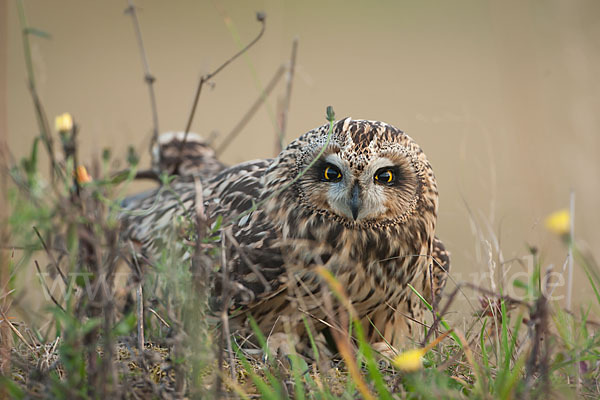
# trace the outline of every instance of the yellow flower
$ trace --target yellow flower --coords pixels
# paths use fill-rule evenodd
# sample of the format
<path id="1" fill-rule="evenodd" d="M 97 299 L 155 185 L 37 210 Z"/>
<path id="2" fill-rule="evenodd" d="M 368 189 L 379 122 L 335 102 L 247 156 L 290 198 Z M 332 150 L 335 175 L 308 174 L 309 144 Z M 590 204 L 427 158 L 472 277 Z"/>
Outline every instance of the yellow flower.
<path id="1" fill-rule="evenodd" d="M 86 169 L 83 165 L 79 165 L 81 166 L 78 166 L 76 172 L 76 176 L 77 182 L 81 184 L 91 182 L 92 180 L 91 176 L 88 173 Z"/>
<path id="2" fill-rule="evenodd" d="M 73 126 L 73 120 L 71 114 L 67 112 L 60 115 L 55 118 L 55 127 L 57 131 L 68 131 L 72 130 Z"/>
<path id="3" fill-rule="evenodd" d="M 417 371 L 423 367 L 422 358 L 426 354 L 426 349 L 414 349 L 398 354 L 393 360 L 393 364 L 398 368 L 406 372 L 413 372 Z"/>
<path id="4" fill-rule="evenodd" d="M 545 225 L 547 229 L 556 234 L 560 235 L 564 235 L 570 233 L 570 214 L 567 209 L 563 209 L 555 212 L 549 215 L 545 220 Z"/>
<path id="5" fill-rule="evenodd" d="M 429 351 L 439 344 L 444 339 L 454 331 L 450 329 L 423 348 L 410 350 L 404 352 L 397 355 L 392 361 L 397 368 L 406 372 L 414 372 L 420 370 L 423 366 L 422 357 Z"/>

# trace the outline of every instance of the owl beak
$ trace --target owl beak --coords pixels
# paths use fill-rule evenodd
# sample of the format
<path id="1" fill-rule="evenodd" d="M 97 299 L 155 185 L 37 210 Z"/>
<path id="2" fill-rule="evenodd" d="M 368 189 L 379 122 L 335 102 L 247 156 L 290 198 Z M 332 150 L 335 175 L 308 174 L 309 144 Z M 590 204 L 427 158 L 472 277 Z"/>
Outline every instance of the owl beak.
<path id="1" fill-rule="evenodd" d="M 351 193 L 350 205 L 350 209 L 352 213 L 353 218 L 355 221 L 358 217 L 359 211 L 361 206 L 360 193 L 360 188 L 358 184 L 358 182 L 356 182 L 353 187 Z"/>

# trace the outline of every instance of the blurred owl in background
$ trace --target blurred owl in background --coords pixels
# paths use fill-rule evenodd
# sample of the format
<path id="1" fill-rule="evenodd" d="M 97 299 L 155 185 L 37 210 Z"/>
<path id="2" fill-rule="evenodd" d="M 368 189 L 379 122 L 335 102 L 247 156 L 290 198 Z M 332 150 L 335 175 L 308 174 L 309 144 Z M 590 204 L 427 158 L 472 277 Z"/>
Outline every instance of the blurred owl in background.
<path id="1" fill-rule="evenodd" d="M 446 282 L 450 266 L 448 253 L 435 235 L 438 204 L 438 190 L 432 169 L 423 151 L 411 138 L 396 128 L 383 122 L 347 118 L 334 123 L 330 133 L 330 124 L 311 130 L 289 144 L 276 158 L 251 161 L 225 168 L 207 146 L 187 143 L 188 159 L 183 165 L 200 167 L 194 170 L 201 182 L 205 213 L 210 221 L 222 216 L 221 238 L 225 241 L 227 274 L 237 288 L 229 305 L 232 327 L 246 327 L 248 315 L 252 316 L 265 334 L 283 332 L 285 323 L 301 339 L 307 339 L 302 318 L 309 318 L 318 331 L 323 330 L 340 311 L 336 302 L 333 313 L 324 306 L 323 293 L 329 289 L 315 270 L 318 265 L 327 268 L 341 284 L 352 303 L 369 341 L 381 352 L 390 346 L 399 350 L 412 339 L 419 340 L 425 306 L 408 284 L 430 301 L 438 301 Z M 170 190 L 157 190 L 132 197 L 124 203 L 129 210 L 152 210 L 146 213 L 124 214 L 125 236 L 140 245 L 141 251 L 150 259 L 158 253 L 161 234 L 175 217 L 195 212 L 198 184 L 184 178 L 173 181 Z M 194 159 L 193 146 L 199 146 L 207 157 Z M 217 296 L 221 286 L 217 283 L 213 289 Z"/>

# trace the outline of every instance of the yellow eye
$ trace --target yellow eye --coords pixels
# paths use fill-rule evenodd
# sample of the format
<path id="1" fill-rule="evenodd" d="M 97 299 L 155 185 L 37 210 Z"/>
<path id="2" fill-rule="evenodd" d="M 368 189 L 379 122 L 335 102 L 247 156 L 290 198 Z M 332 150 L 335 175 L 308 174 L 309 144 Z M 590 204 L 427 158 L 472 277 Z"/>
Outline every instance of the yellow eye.
<path id="1" fill-rule="evenodd" d="M 336 167 L 332 165 L 327 165 L 323 171 L 323 180 L 326 181 L 331 181 L 336 182 L 342 179 L 342 175 L 340 171 L 337 167 Z"/>
<path id="2" fill-rule="evenodd" d="M 394 182 L 395 178 L 393 171 L 389 169 L 384 169 L 386 170 L 381 170 L 376 173 L 374 178 L 376 182 L 387 184 L 391 184 Z"/>

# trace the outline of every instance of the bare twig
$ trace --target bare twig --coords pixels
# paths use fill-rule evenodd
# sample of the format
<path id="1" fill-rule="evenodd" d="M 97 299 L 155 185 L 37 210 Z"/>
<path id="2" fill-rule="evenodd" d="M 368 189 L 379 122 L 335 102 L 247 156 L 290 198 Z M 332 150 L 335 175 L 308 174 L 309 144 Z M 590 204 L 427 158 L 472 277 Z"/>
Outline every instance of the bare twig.
<path id="1" fill-rule="evenodd" d="M 21 27 L 25 60 L 26 64 L 28 79 L 28 85 L 32 98 L 36 112 L 36 117 L 40 131 L 40 135 L 48 153 L 50 162 L 50 171 L 60 172 L 56 162 L 53 147 L 53 142 L 48 121 L 43 107 L 38 94 L 35 82 L 35 77 L 31 55 L 31 50 L 29 40 L 30 29 L 27 24 L 23 2 L 23 0 L 18 0 L 17 5 Z M 55 177 L 54 173 L 50 175 L 53 183 Z"/>
<path id="2" fill-rule="evenodd" d="M 152 308 L 148 307 L 148 311 L 155 315 L 160 322 L 168 328 L 169 328 L 172 326 L 163 318 Z"/>
<path id="3" fill-rule="evenodd" d="M 31 352 L 34 352 L 34 349 L 27 341 L 23 336 L 10 321 L 1 308 L 0 309 L 0 313 L 5 322 L 8 324 L 11 329 L 15 334 L 28 348 Z"/>
<path id="4" fill-rule="evenodd" d="M 252 105 L 242 118 L 231 131 L 223 140 L 219 147 L 215 151 L 216 155 L 220 155 L 232 142 L 242 130 L 254 115 L 262 104 L 264 103 L 266 99 L 273 90 L 283 75 L 285 70 L 284 66 L 280 66 L 259 97 Z"/>
<path id="5" fill-rule="evenodd" d="M 573 249 L 575 240 L 574 237 L 575 198 L 575 191 L 571 191 L 570 196 L 570 231 L 569 236 L 568 259 L 568 270 L 567 291 L 566 306 L 567 310 L 571 311 L 572 297 L 573 275 Z"/>
<path id="6" fill-rule="evenodd" d="M 259 267 L 250 260 L 245 252 L 241 247 L 231 232 L 232 231 L 228 229 L 224 230 L 224 234 L 231 243 L 236 250 L 243 262 L 250 268 L 253 273 L 255 273 L 258 279 L 264 287 L 265 292 L 269 292 L 272 290 L 271 286 L 259 269 Z"/>
<path id="7" fill-rule="evenodd" d="M 55 298 L 49 289 L 43 277 L 39 264 L 37 260 L 34 260 L 35 265 L 37 270 L 40 277 L 40 281 L 41 281 L 44 288 L 53 302 L 57 306 L 61 309 L 61 311 L 65 312 L 65 310 Z"/>
<path id="8" fill-rule="evenodd" d="M 136 290 L 136 301 L 137 325 L 137 330 L 138 336 L 137 340 L 138 348 L 141 354 L 143 354 L 144 350 L 145 337 L 144 336 L 144 314 L 143 293 L 142 282 L 141 280 L 137 283 Z"/>
<path id="9" fill-rule="evenodd" d="M 221 314 L 222 323 L 229 318 L 228 313 L 228 306 L 230 291 L 230 286 L 228 276 L 228 272 L 226 254 L 226 236 L 224 235 L 221 240 L 221 262 L 222 280 L 223 294 L 222 292 L 223 304 Z M 221 373 L 216 376 L 215 390 L 216 398 L 221 398 L 223 394 L 222 391 L 222 381 L 221 374 L 224 374 L 223 369 L 224 360 L 223 359 L 223 347 L 225 339 L 225 336 L 229 334 L 224 331 L 229 328 L 229 324 L 223 323 L 218 348 L 217 361 L 218 369 Z"/>
<path id="10" fill-rule="evenodd" d="M 434 315 L 434 320 L 428 333 L 422 343 L 424 345 L 426 344 L 432 332 L 437 329 L 442 319 L 442 316 L 447 313 L 457 294 L 460 292 L 462 293 L 462 288 L 465 287 L 472 289 L 492 298 L 504 299 L 507 303 L 512 304 L 527 305 L 527 303 L 518 299 L 508 296 L 499 294 L 495 292 L 467 282 L 461 282 L 456 285 L 455 289 L 451 292 L 445 305 L 440 312 Z"/>
<path id="11" fill-rule="evenodd" d="M 222 333 L 227 345 L 227 351 L 229 356 L 230 370 L 232 379 L 236 381 L 237 375 L 235 365 L 235 361 L 231 343 L 231 334 L 229 324 L 229 315 L 228 311 L 229 307 L 229 302 L 231 298 L 231 290 L 229 282 L 224 282 L 224 286 L 226 285 L 226 297 L 221 315 L 221 319 L 223 326 Z M 223 280 L 228 279 L 227 270 L 227 265 L 225 243 L 225 238 L 223 237 L 222 241 L 223 245 L 222 252 L 222 260 Z M 222 349 L 219 350 L 222 354 Z M 232 235 L 228 235 L 230 238 Z"/>
<path id="12" fill-rule="evenodd" d="M 292 89 L 293 85 L 293 81 L 295 69 L 296 59 L 298 44 L 298 38 L 294 37 L 292 44 L 292 50 L 289 67 L 288 68 L 288 73 L 286 78 L 287 82 L 286 88 L 286 92 L 282 106 L 281 115 L 280 126 L 279 141 L 278 143 L 279 147 L 277 153 L 281 152 L 285 139 L 285 135 L 287 126 L 288 114 L 290 106 Z"/>
<path id="13" fill-rule="evenodd" d="M 36 227 L 34 225 L 33 229 L 38 237 L 43 246 L 51 261 L 54 265 L 62 279 L 65 284 L 69 284 L 66 277 L 63 273 L 57 261 L 54 256 L 49 249 L 41 235 Z"/>
<path id="14" fill-rule="evenodd" d="M 180 158 L 188 136 L 194 117 L 203 85 L 218 74 L 223 69 L 253 46 L 263 35 L 266 27 L 265 21 L 266 17 L 264 13 L 260 12 L 255 15 L 257 19 L 261 24 L 261 29 L 257 36 L 247 45 L 227 60 L 215 70 L 211 73 L 202 76 L 197 86 L 192 108 L 187 122 L 183 139 L 180 145 Z M 178 166 L 177 164 L 175 169 L 176 171 Z"/>
<path id="15" fill-rule="evenodd" d="M 136 8 L 132 0 L 128 0 L 129 6 L 126 8 L 125 13 L 131 15 L 141 56 L 144 69 L 144 80 L 148 85 L 153 121 L 153 133 L 152 140 L 150 144 L 150 152 L 152 159 L 152 168 L 159 172 L 161 158 L 160 147 L 158 152 L 154 153 L 152 150 L 154 145 L 158 145 L 158 136 L 159 128 L 156 98 L 153 85 L 156 79 L 151 73 L 147 56 L 143 41 L 142 35 Z"/>

